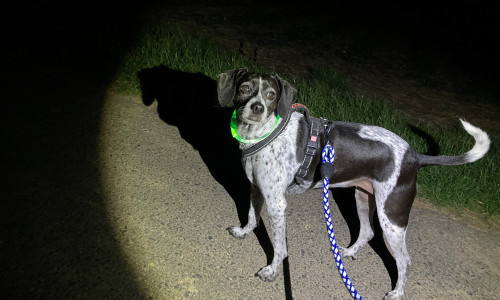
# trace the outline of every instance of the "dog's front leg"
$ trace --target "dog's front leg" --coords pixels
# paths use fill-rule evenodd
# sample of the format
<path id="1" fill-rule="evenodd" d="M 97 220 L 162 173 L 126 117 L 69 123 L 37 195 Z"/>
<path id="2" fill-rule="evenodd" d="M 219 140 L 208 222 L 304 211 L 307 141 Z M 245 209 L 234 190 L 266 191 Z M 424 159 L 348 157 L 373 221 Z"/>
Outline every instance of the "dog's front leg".
<path id="1" fill-rule="evenodd" d="M 260 220 L 260 215 L 264 201 L 262 194 L 260 190 L 256 185 L 252 185 L 251 190 L 250 205 L 247 224 L 244 227 L 232 226 L 227 229 L 232 236 L 241 239 L 245 238 L 249 233 L 255 229 L 258 224 Z"/>
<path id="2" fill-rule="evenodd" d="M 266 281 L 274 281 L 278 274 L 282 262 L 287 255 L 286 236 L 286 225 L 285 218 L 286 200 L 283 195 L 281 198 L 273 199 L 266 199 L 266 203 L 272 232 L 272 241 L 274 253 L 272 263 L 262 269 L 256 274 L 262 279 Z"/>

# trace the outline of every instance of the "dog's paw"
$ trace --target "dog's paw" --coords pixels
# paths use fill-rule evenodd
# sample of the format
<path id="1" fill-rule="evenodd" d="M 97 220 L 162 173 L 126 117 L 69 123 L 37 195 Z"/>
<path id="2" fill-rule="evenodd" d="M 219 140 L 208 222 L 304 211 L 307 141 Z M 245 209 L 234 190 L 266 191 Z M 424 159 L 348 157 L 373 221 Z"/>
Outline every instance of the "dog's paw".
<path id="1" fill-rule="evenodd" d="M 227 228 L 228 232 L 234 237 L 240 239 L 241 239 L 245 238 L 247 234 L 244 232 L 243 231 L 241 227 L 234 226 L 230 226 L 232 227 Z"/>
<path id="2" fill-rule="evenodd" d="M 355 251 L 352 250 L 354 249 L 349 248 L 339 247 L 339 249 L 341 253 L 341 257 L 344 258 L 351 258 L 352 260 L 356 260 L 357 256 Z"/>
<path id="3" fill-rule="evenodd" d="M 256 276 L 262 279 L 262 280 L 271 282 L 275 280 L 278 274 L 277 270 L 275 270 L 270 266 L 272 265 L 269 265 L 263 268 L 257 273 L 254 275 Z"/>
<path id="4" fill-rule="evenodd" d="M 382 299 L 387 300 L 399 300 L 403 299 L 403 294 L 395 290 L 394 290 L 390 292 L 386 294 L 386 296 Z"/>

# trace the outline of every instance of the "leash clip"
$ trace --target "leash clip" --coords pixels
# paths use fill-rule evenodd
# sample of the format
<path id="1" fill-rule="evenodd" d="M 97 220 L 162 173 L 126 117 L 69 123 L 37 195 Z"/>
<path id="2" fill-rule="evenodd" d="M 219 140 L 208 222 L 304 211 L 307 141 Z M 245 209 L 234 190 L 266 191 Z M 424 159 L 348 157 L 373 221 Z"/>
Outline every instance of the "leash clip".
<path id="1" fill-rule="evenodd" d="M 323 179 L 329 179 L 333 177 L 334 171 L 334 167 L 333 163 L 334 157 L 334 150 L 332 146 L 330 144 L 328 140 L 327 143 L 322 152 L 322 163 L 320 167 L 321 174 Z"/>
<path id="2" fill-rule="evenodd" d="M 321 168 L 321 172 L 323 180 L 324 179 L 328 178 L 328 179 L 332 177 L 334 172 L 334 165 L 330 163 L 322 163 Z"/>

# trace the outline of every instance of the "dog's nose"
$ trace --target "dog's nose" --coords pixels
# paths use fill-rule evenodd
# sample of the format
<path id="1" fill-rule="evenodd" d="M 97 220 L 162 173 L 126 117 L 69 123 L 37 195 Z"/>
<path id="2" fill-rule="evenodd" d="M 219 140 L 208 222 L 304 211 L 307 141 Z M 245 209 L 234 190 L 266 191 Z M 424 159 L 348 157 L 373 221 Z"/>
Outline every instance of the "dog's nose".
<path id="1" fill-rule="evenodd" d="M 255 103 L 251 105 L 251 109 L 254 114 L 259 115 L 263 113 L 264 111 L 264 106 L 262 104 L 258 103 Z"/>

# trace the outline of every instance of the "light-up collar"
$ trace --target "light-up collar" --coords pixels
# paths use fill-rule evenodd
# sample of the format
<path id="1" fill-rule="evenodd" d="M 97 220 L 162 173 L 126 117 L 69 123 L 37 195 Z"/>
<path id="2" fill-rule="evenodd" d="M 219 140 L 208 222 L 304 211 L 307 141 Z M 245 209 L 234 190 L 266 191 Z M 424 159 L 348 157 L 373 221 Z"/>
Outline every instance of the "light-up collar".
<path id="1" fill-rule="evenodd" d="M 236 109 L 235 109 L 231 119 L 230 126 L 232 136 L 237 140 L 242 143 L 251 144 L 261 141 L 270 135 L 276 128 L 277 127 L 280 117 L 278 114 L 277 116 L 273 126 L 270 131 L 259 137 L 255 139 L 245 139 L 238 135 L 237 130 L 237 113 Z"/>

